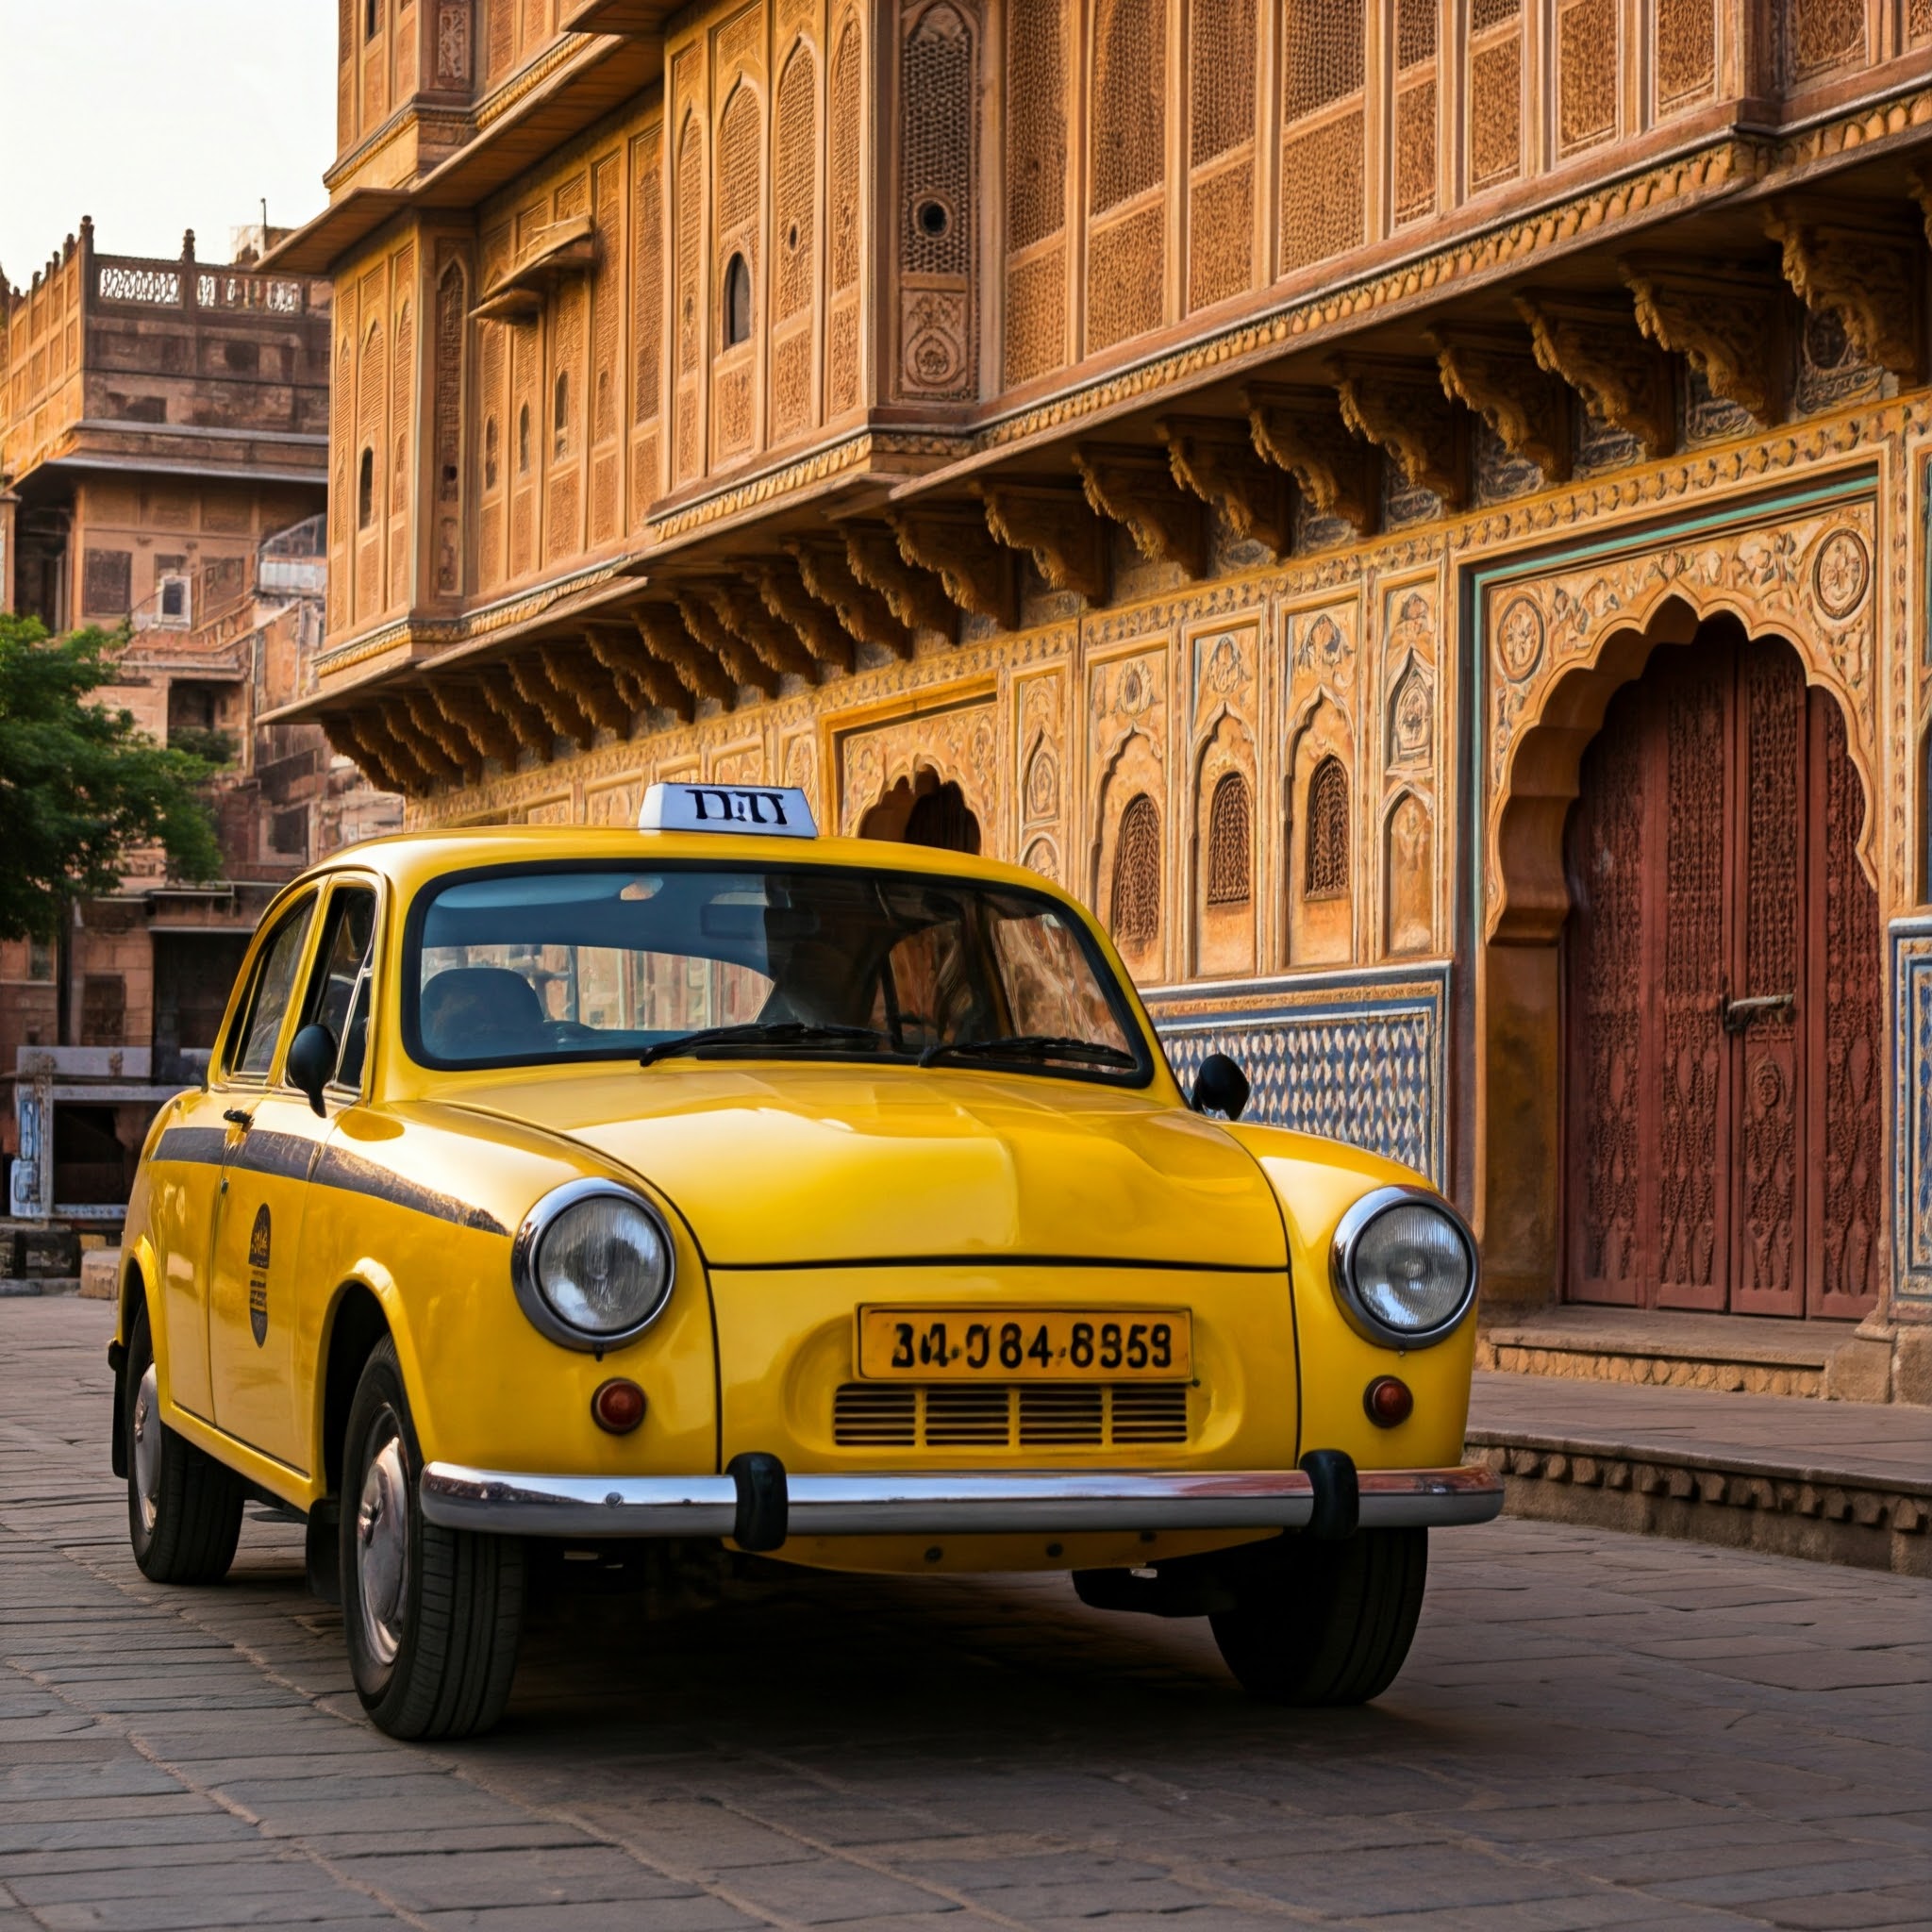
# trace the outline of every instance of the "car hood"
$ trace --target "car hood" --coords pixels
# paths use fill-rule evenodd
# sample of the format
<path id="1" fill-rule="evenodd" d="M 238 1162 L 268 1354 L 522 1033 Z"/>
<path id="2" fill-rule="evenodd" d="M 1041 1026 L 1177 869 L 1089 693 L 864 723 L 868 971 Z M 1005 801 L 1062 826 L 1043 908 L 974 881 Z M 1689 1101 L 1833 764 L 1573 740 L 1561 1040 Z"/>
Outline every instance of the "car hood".
<path id="1" fill-rule="evenodd" d="M 727 1067 L 703 1063 L 494 1084 L 446 1099 L 470 1110 L 528 1123 L 575 1140 L 655 1187 L 687 1218 L 711 1267 L 765 1267 L 857 1261 L 1024 1257 L 1236 1268 L 1284 1268 L 1286 1237 L 1271 1187 L 1255 1160 L 1219 1126 L 1171 1104 L 1091 1083 L 958 1070 Z"/>

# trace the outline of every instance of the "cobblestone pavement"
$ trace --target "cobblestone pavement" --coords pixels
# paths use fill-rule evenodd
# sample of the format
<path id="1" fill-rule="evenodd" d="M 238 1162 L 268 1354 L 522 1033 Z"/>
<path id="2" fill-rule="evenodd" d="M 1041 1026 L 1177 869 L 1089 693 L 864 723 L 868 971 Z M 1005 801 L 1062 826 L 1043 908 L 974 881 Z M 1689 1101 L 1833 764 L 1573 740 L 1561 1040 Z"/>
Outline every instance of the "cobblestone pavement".
<path id="1" fill-rule="evenodd" d="M 1307 1924 L 1505 1932 L 1606 1926 L 1923 1926 L 1932 1922 L 1932 1592 L 1908 1579 L 1521 1522 L 1441 1536 L 1419 1645 L 1391 1694 L 1364 1711 L 1304 1714 L 1257 1707 L 1234 1690 L 1203 1626 L 1087 1611 L 1062 1580 L 804 1579 L 708 1615 L 638 1630 L 618 1600 L 564 1606 L 533 1630 L 508 1721 L 495 1737 L 460 1746 L 399 1746 L 365 1724 L 347 1683 L 337 1614 L 304 1594 L 298 1536 L 282 1523 L 251 1524 L 227 1587 L 168 1592 L 146 1586 L 127 1557 L 120 1490 L 106 1470 L 108 1308 L 50 1300 L 0 1307 L 0 1930 L 300 1924 L 716 1932 L 735 1927 L 1013 1928 L 1228 1932 Z"/>

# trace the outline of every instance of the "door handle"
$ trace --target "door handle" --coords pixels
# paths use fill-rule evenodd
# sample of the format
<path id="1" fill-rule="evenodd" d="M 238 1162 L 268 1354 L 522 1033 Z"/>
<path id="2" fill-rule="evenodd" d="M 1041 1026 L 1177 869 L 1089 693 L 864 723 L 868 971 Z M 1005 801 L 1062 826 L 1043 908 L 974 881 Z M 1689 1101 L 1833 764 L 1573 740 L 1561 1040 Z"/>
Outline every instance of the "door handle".
<path id="1" fill-rule="evenodd" d="M 224 1110 L 222 1118 L 226 1122 L 245 1131 L 252 1126 L 252 1115 L 249 1111 L 240 1108 L 228 1108 Z"/>
<path id="2" fill-rule="evenodd" d="M 1794 993 L 1787 992 L 1758 995 L 1737 999 L 1726 998 L 1722 1006 L 1721 1022 L 1724 1033 L 1735 1035 L 1741 1034 L 1757 1019 L 1773 1013 L 1790 1010 L 1794 1004 Z"/>

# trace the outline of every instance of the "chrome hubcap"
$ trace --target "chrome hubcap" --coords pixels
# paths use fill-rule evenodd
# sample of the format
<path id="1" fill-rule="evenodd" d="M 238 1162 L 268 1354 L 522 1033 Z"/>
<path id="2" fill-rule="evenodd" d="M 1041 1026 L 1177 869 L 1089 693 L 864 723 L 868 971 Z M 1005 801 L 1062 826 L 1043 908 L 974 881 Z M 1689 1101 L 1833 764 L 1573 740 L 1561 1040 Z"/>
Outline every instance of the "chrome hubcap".
<path id="1" fill-rule="evenodd" d="M 161 1425 L 158 1413 L 158 1371 L 150 1361 L 138 1385 L 132 1414 L 133 1461 L 136 1492 L 143 1534 L 152 1534 L 157 1520 L 161 1462 Z"/>
<path id="2" fill-rule="evenodd" d="M 407 1468 L 400 1435 L 393 1416 L 386 1414 L 377 1428 L 380 1445 L 368 1462 L 355 1521 L 355 1549 L 358 1575 L 357 1596 L 365 1648 L 373 1660 L 387 1666 L 396 1656 L 403 1631 L 408 1577 L 408 1500 Z"/>

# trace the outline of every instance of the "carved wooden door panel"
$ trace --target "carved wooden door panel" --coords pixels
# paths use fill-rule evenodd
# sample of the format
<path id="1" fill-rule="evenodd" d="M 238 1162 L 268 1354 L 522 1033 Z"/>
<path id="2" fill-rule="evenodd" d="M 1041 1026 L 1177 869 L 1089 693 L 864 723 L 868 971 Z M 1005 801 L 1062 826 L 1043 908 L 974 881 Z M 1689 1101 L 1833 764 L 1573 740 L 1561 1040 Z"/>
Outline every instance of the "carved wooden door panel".
<path id="1" fill-rule="evenodd" d="M 1877 901 L 1855 854 L 1865 803 L 1836 704 L 1805 685 L 1797 656 L 1780 642 L 1735 642 L 1707 633 L 1688 649 L 1660 652 L 1641 680 L 1616 695 L 1586 757 L 1568 846 L 1574 911 L 1567 941 L 1567 1291 L 1571 1299 L 1745 1313 L 1857 1317 L 1874 1306 L 1880 1283 L 1883 1014 Z"/>

